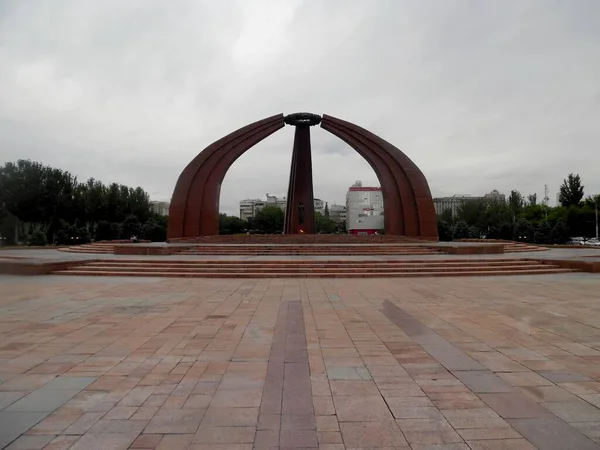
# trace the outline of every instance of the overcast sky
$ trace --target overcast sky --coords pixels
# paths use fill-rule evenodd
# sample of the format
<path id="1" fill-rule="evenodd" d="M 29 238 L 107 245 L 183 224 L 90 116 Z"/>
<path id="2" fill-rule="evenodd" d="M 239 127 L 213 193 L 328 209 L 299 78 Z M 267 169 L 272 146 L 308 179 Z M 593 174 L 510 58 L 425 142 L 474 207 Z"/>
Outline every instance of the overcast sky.
<path id="1" fill-rule="evenodd" d="M 425 173 L 434 196 L 485 193 L 493 189 L 508 193 L 512 189 L 542 197 L 545 183 L 549 185 L 552 205 L 562 179 L 570 172 L 580 173 L 588 194 L 600 192 L 600 0 L 206 0 L 71 0 L 1 0 L 0 5 L 0 162 L 31 159 L 69 170 L 83 180 L 89 177 L 146 188 L 153 199 L 169 200 L 180 171 L 207 145 L 241 126 L 273 114 L 305 111 L 330 114 L 363 126 L 402 149 Z M 221 210 L 236 215 L 240 199 L 287 193 L 294 128 L 286 127 L 247 152 L 231 168 L 222 187 Z M 343 142 L 316 126 L 312 132 L 315 195 L 329 202 L 344 203 L 346 189 L 358 178 L 366 185 L 379 184 L 370 166 Z"/>

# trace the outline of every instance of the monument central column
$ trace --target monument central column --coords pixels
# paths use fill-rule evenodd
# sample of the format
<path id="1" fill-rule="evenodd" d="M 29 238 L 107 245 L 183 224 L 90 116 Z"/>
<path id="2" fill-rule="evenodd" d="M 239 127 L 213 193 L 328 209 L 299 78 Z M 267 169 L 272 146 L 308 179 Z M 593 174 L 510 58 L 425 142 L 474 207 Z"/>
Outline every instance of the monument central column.
<path id="1" fill-rule="evenodd" d="M 314 207 L 314 201 L 310 136 L 310 126 L 320 123 L 320 116 L 306 113 L 290 114 L 284 118 L 285 123 L 296 126 L 291 167 L 284 226 L 284 234 L 315 234 L 316 230 Z"/>

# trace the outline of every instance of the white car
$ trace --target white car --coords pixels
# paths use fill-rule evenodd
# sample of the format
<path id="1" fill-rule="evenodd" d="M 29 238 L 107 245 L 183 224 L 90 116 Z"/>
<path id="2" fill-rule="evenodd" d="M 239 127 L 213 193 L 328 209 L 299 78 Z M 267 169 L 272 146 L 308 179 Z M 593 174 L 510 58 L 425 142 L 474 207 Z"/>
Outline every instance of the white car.
<path id="1" fill-rule="evenodd" d="M 599 246 L 600 248 L 600 241 L 594 238 L 592 239 L 590 239 L 585 242 L 585 245 L 592 246 Z"/>

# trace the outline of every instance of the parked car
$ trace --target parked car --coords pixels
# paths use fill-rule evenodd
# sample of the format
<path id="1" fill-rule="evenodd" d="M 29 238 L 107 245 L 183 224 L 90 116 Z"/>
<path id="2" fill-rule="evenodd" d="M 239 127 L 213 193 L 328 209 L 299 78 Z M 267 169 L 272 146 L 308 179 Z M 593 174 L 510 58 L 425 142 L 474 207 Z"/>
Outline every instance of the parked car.
<path id="1" fill-rule="evenodd" d="M 593 246 L 597 247 L 596 246 L 600 247 L 600 240 L 596 239 L 597 238 L 593 238 L 588 240 L 584 243 L 586 244 L 584 245 Z"/>
<path id="2" fill-rule="evenodd" d="M 581 237 L 572 237 L 569 242 L 570 245 L 585 245 L 585 238 Z"/>

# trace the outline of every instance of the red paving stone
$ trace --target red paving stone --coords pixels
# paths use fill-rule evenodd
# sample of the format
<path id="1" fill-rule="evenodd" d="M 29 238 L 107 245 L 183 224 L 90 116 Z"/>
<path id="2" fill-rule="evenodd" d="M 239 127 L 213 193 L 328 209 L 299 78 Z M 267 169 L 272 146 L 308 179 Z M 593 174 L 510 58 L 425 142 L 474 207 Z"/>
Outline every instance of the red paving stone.
<path id="1" fill-rule="evenodd" d="M 596 300 L 600 282 L 596 275 L 576 275 L 416 280 L 199 280 L 119 278 L 0 277 L 0 449 L 202 449 L 319 448 L 325 450 L 360 448 L 502 450 L 600 449 L 600 306 Z"/>

